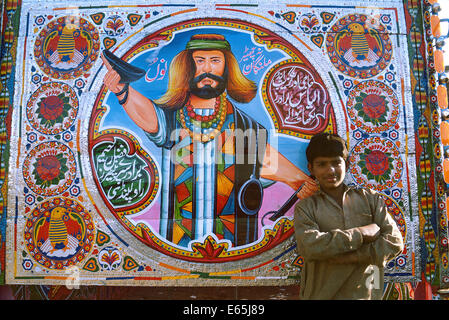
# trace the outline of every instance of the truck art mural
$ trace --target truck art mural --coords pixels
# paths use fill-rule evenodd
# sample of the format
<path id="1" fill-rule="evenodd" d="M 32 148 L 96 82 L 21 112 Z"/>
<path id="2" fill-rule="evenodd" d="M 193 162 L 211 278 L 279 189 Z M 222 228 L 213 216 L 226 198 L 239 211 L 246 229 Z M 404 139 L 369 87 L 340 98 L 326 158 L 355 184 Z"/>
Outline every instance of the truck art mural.
<path id="1" fill-rule="evenodd" d="M 437 8 L 426 1 L 362 1 L 351 3 L 285 1 L 273 7 L 267 0 L 248 3 L 213 3 L 201 1 L 153 4 L 107 0 L 100 3 L 47 1 L 36 8 L 32 1 L 24 0 L 19 3 L 8 0 L 4 9 L 1 102 L 7 125 L 2 128 L 2 163 L 1 270 L 6 284 L 64 285 L 75 276 L 81 285 L 139 286 L 247 286 L 298 285 L 303 258 L 297 254 L 293 226 L 293 207 L 298 199 L 313 193 L 315 186 L 308 174 L 304 150 L 313 134 L 324 131 L 338 133 L 347 140 L 351 158 L 346 183 L 373 188 L 381 193 L 404 238 L 405 250 L 386 265 L 385 298 L 409 298 L 424 288 L 446 289 L 449 285 L 447 247 L 445 149 L 440 108 L 447 107 L 446 87 L 434 43 L 439 39 Z"/>

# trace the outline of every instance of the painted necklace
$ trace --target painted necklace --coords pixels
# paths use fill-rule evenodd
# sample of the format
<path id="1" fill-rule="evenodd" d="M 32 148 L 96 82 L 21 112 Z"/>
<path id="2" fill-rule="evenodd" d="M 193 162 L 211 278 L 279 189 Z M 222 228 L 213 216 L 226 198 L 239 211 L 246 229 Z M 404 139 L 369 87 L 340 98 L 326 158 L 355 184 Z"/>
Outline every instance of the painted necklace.
<path id="1" fill-rule="evenodd" d="M 211 115 L 197 115 L 194 111 L 189 99 L 184 107 L 177 111 L 177 118 L 180 122 L 183 128 L 186 129 L 192 139 L 196 141 L 200 141 L 204 143 L 214 139 L 220 133 L 226 118 L 226 91 L 221 96 L 217 97 L 215 103 L 214 110 Z"/>

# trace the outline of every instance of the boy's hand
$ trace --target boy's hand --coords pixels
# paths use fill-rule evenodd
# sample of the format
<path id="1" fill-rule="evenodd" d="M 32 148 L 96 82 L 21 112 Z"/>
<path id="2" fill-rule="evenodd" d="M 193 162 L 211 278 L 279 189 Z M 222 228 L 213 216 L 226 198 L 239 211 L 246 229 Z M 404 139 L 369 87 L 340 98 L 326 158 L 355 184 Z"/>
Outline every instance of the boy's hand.
<path id="1" fill-rule="evenodd" d="M 374 223 L 364 226 L 358 228 L 361 233 L 363 237 L 363 242 L 366 243 L 370 243 L 374 241 L 379 237 L 380 233 L 380 229 L 378 225 Z"/>
<path id="2" fill-rule="evenodd" d="M 304 181 L 304 184 L 302 189 L 298 192 L 297 197 L 301 199 L 307 198 L 308 197 L 314 194 L 319 188 L 319 186 L 315 180 L 311 178 L 308 178 L 308 179 Z"/>

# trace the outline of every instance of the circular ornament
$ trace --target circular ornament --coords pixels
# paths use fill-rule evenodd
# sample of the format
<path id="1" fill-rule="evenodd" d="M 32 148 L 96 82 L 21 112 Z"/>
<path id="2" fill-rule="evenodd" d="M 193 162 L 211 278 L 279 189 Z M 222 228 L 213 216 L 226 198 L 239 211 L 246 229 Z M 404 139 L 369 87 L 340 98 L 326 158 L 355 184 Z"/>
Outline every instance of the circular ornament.
<path id="1" fill-rule="evenodd" d="M 368 133 L 382 133 L 394 127 L 398 120 L 399 116 L 399 102 L 393 90 L 387 85 L 379 81 L 371 80 L 359 83 L 350 93 L 347 105 L 347 111 L 350 118 L 357 127 Z"/>
<path id="2" fill-rule="evenodd" d="M 392 44 L 390 38 L 386 29 L 378 19 L 361 14 L 350 14 L 338 20 L 331 28 L 330 32 L 327 33 L 326 42 L 327 53 L 331 62 L 340 72 L 354 78 L 366 79 L 375 76 L 384 70 L 392 59 Z"/>
<path id="3" fill-rule="evenodd" d="M 41 143 L 30 151 L 25 159 L 23 166 L 23 174 L 25 182 L 31 190 L 37 194 L 48 197 L 60 194 L 68 189 L 75 179 L 76 169 L 76 163 L 74 155 L 70 148 L 63 144 L 55 141 Z"/>
<path id="4" fill-rule="evenodd" d="M 350 158 L 350 172 L 356 183 L 374 190 L 381 191 L 392 188 L 401 178 L 403 169 L 403 162 L 401 158 L 400 153 L 396 146 L 392 141 L 379 138 L 380 137 L 372 137 L 362 141 L 353 148 Z"/>
<path id="5" fill-rule="evenodd" d="M 94 225 L 90 215 L 81 204 L 74 200 L 68 198 L 56 197 L 42 203 L 33 209 L 25 224 L 24 235 L 26 246 L 30 254 L 38 263 L 47 268 L 52 269 L 63 269 L 77 264 L 83 260 L 91 250 L 95 238 L 94 233 Z"/>
<path id="6" fill-rule="evenodd" d="M 79 102 L 76 94 L 72 88 L 66 84 L 58 82 L 52 82 L 44 84 L 35 91 L 31 96 L 27 104 L 26 111 L 27 118 L 33 128 L 42 133 L 52 135 L 58 134 L 70 128 L 77 116 L 79 108 Z"/>
<path id="7" fill-rule="evenodd" d="M 98 57 L 100 45 L 99 36 L 98 32 L 92 24 L 83 18 L 74 16 L 64 16 L 50 21 L 39 33 L 34 46 L 34 55 L 37 63 L 42 70 L 49 76 L 56 79 L 74 79 L 88 71 Z"/>

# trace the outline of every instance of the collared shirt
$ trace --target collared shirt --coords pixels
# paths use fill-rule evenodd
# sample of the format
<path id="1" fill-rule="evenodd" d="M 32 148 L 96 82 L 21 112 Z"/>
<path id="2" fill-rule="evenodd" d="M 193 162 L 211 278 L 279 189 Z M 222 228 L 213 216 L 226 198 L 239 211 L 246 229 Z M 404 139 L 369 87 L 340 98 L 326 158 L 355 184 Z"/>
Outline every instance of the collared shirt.
<path id="1" fill-rule="evenodd" d="M 365 188 L 353 188 L 345 185 L 342 207 L 330 196 L 321 190 L 311 197 L 302 200 L 295 206 L 295 232 L 299 253 L 304 259 L 304 265 L 301 271 L 300 294 L 300 299 L 381 299 L 383 291 L 383 269 L 387 262 L 403 251 L 403 241 L 402 236 L 396 224 L 388 212 L 383 199 L 379 193 Z M 363 243 L 363 237 L 358 228 L 375 222 L 380 228 L 380 237 L 371 243 Z M 355 251 L 358 257 L 359 263 L 336 264 L 329 260 L 341 254 Z"/>

